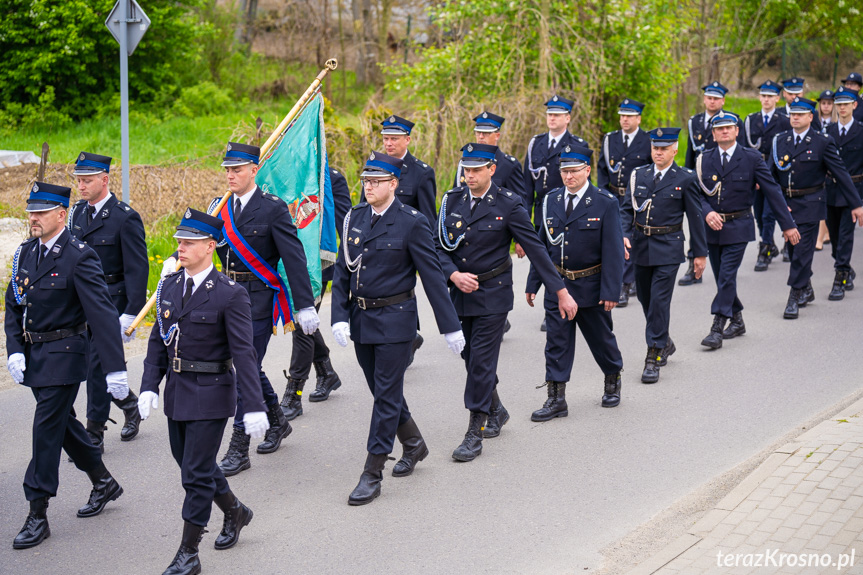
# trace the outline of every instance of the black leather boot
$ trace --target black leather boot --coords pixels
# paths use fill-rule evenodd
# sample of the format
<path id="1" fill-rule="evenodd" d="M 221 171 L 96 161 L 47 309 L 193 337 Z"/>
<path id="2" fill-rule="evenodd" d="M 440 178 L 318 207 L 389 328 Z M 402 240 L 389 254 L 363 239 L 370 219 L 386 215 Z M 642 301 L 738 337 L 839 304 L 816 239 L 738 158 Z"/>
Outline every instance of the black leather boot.
<path id="1" fill-rule="evenodd" d="M 207 530 L 203 527 L 195 525 L 188 522 L 184 522 L 184 526 L 181 544 L 172 562 L 169 566 L 163 573 L 163 575 L 196 575 L 200 574 L 202 570 L 198 554 L 198 548 L 203 535 Z"/>
<path id="2" fill-rule="evenodd" d="M 781 251 L 782 259 L 783 262 L 786 263 L 790 262 L 791 258 L 788 252 L 788 242 L 786 242 L 783 247 Z"/>
<path id="3" fill-rule="evenodd" d="M 815 299 L 813 286 L 811 285 L 811 279 L 803 289 L 799 290 L 798 299 L 798 306 L 802 308 Z"/>
<path id="4" fill-rule="evenodd" d="M 734 313 L 728 326 L 723 332 L 722 335 L 723 339 L 731 339 L 745 334 L 746 330 L 742 315 L 742 311 Z"/>
<path id="5" fill-rule="evenodd" d="M 219 464 L 220 469 L 226 477 L 233 476 L 245 470 L 250 468 L 249 450 L 250 444 L 250 436 L 247 435 L 244 430 L 234 426 L 228 450 Z"/>
<path id="6" fill-rule="evenodd" d="M 784 319 L 797 319 L 799 315 L 799 307 L 798 302 L 800 298 L 800 293 L 802 290 L 791 288 L 785 310 L 783 315 Z"/>
<path id="7" fill-rule="evenodd" d="M 387 454 L 379 455 L 369 453 L 366 460 L 363 473 L 362 473 L 358 484 L 349 496 L 348 504 L 354 506 L 364 505 L 371 502 L 380 495 L 381 491 L 382 473 L 388 458 Z"/>
<path id="8" fill-rule="evenodd" d="M 100 452 L 104 454 L 105 449 L 104 446 L 104 432 L 107 428 L 105 422 L 96 422 L 88 419 L 85 428 L 93 444 L 100 448 Z"/>
<path id="9" fill-rule="evenodd" d="M 856 272 L 851 267 L 848 273 L 849 274 L 846 280 L 845 289 L 846 292 L 854 290 L 854 279 L 856 279 Z"/>
<path id="10" fill-rule="evenodd" d="M 619 296 L 618 307 L 625 307 L 628 305 L 630 296 L 629 293 L 631 284 L 623 283 L 621 289 L 621 291 Z"/>
<path id="11" fill-rule="evenodd" d="M 107 470 L 102 463 L 96 469 L 87 473 L 93 485 L 93 487 L 87 504 L 77 511 L 77 516 L 81 518 L 92 517 L 101 513 L 108 502 L 115 500 L 123 494 L 123 489 Z"/>
<path id="12" fill-rule="evenodd" d="M 694 270 L 694 257 L 687 257 L 688 262 L 688 266 L 687 270 L 683 276 L 678 280 L 678 285 L 682 286 L 686 286 L 695 284 L 702 283 L 703 278 L 696 278 Z"/>
<path id="13" fill-rule="evenodd" d="M 828 300 L 833 301 L 839 301 L 845 298 L 846 287 L 850 274 L 848 271 L 840 270 L 836 270 L 833 285 L 831 290 L 828 296 Z"/>
<path id="14" fill-rule="evenodd" d="M 265 434 L 264 441 L 259 444 L 256 449 L 257 453 L 262 454 L 267 454 L 275 452 L 279 448 L 282 441 L 285 438 L 292 432 L 292 428 L 279 405 L 275 405 L 268 407 L 267 415 L 270 426 Z"/>
<path id="15" fill-rule="evenodd" d="M 541 333 L 542 332 L 546 332 L 547 331 L 547 327 L 546 320 L 545 317 L 542 321 L 540 328 Z"/>
<path id="16" fill-rule="evenodd" d="M 306 380 L 302 379 L 294 379 L 287 375 L 287 372 L 284 372 L 287 379 L 287 384 L 280 406 L 286 420 L 291 421 L 303 414 L 302 398 L 302 394 Z"/>
<path id="17" fill-rule="evenodd" d="M 411 475 L 414 470 L 417 463 L 423 460 L 428 456 L 429 452 L 428 448 L 414 420 L 412 418 L 397 428 L 397 437 L 402 445 L 403 451 L 401 459 L 395 465 L 392 472 L 393 477 L 403 477 Z"/>
<path id="18" fill-rule="evenodd" d="M 424 341 L 423 337 L 418 333 L 417 333 L 412 343 L 408 364 L 408 367 L 413 363 L 416 351 L 423 345 Z"/>
<path id="19" fill-rule="evenodd" d="M 486 414 L 472 411 L 470 414 L 469 425 L 463 441 L 453 452 L 452 457 L 457 461 L 465 462 L 472 461 L 482 453 L 482 442 L 484 429 L 487 418 Z"/>
<path id="20" fill-rule="evenodd" d="M 668 359 L 670 356 L 676 352 L 676 347 L 672 339 L 669 337 L 667 341 L 666 345 L 661 351 L 660 356 L 661 358 L 658 364 L 661 367 L 667 365 Z"/>
<path id="21" fill-rule="evenodd" d="M 566 382 L 561 382 L 548 381 L 538 387 L 547 386 L 548 395 L 547 399 L 542 407 L 531 414 L 531 421 L 538 422 L 545 422 L 555 418 L 568 416 L 568 407 L 565 398 L 565 392 Z"/>
<path id="22" fill-rule="evenodd" d="M 228 491 L 227 493 L 214 497 L 214 501 L 224 514 L 224 518 L 222 530 L 216 539 L 214 546 L 216 550 L 224 550 L 232 547 L 237 543 L 241 530 L 250 523 L 253 517 L 252 510 L 240 502 L 232 492 Z"/>
<path id="23" fill-rule="evenodd" d="M 770 253 L 770 244 L 763 242 L 759 242 L 759 251 L 756 262 L 755 266 L 754 271 L 766 271 L 768 267 L 771 260 Z"/>
<path id="24" fill-rule="evenodd" d="M 48 497 L 44 497 L 29 502 L 30 504 L 30 510 L 25 521 L 24 525 L 15 538 L 13 544 L 13 549 L 24 549 L 34 547 L 38 545 L 50 536 L 50 530 L 47 518 Z"/>
<path id="25" fill-rule="evenodd" d="M 642 383 L 651 384 L 658 382 L 659 378 L 660 368 L 659 362 L 662 360 L 660 348 L 655 347 L 649 347 L 646 354 L 645 365 L 641 379 Z"/>
<path id="26" fill-rule="evenodd" d="M 114 404 L 123 411 L 125 420 L 121 433 L 121 441 L 131 441 L 138 435 L 141 419 L 137 406 L 138 398 L 130 389 L 128 396 L 122 400 L 113 399 Z"/>
<path id="27" fill-rule="evenodd" d="M 620 372 L 610 374 L 606 374 L 604 382 L 604 394 L 602 398 L 602 407 L 615 407 L 620 404 L 621 377 Z"/>
<path id="28" fill-rule="evenodd" d="M 702 341 L 700 344 L 711 349 L 718 349 L 722 347 L 723 332 L 728 318 L 719 314 L 715 314 L 713 323 L 707 336 Z"/>
<path id="29" fill-rule="evenodd" d="M 483 434 L 483 438 L 493 438 L 499 436 L 502 426 L 506 424 L 510 419 L 510 415 L 500 400 L 496 386 L 492 393 L 492 403 Z"/>
<path id="30" fill-rule="evenodd" d="M 342 385 L 339 377 L 333 369 L 329 358 L 322 361 L 314 363 L 316 374 L 316 389 L 309 395 L 309 402 L 318 402 L 325 401 L 329 396 L 331 392 L 336 390 Z"/>

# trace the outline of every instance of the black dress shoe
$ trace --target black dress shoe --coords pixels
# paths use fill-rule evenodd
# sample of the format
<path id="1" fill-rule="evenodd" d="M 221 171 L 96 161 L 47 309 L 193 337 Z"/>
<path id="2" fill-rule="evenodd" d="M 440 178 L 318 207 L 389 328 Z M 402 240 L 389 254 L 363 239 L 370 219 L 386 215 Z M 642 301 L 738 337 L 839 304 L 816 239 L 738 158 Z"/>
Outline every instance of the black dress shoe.
<path id="1" fill-rule="evenodd" d="M 618 307 L 622 308 L 627 306 L 629 302 L 629 295 L 628 290 L 626 284 L 623 284 L 621 291 L 619 296 Z"/>
<path id="2" fill-rule="evenodd" d="M 683 276 L 678 280 L 678 285 L 682 286 L 686 286 L 695 284 L 702 283 L 703 279 L 695 277 L 694 264 L 694 257 L 688 257 L 688 266 L 687 270 Z"/>
<path id="3" fill-rule="evenodd" d="M 568 416 L 568 408 L 565 397 L 566 382 L 561 382 L 548 381 L 538 387 L 546 386 L 548 395 L 547 399 L 542 407 L 531 414 L 531 421 L 538 422 L 544 422 L 549 421 L 555 418 Z"/>
<path id="4" fill-rule="evenodd" d="M 401 459 L 397 462 L 393 468 L 392 475 L 395 477 L 403 477 L 411 475 L 415 468 L 417 463 L 425 459 L 429 454 L 429 450 L 413 418 L 412 418 L 397 428 L 397 437 L 402 445 L 403 451 Z"/>
<path id="5" fill-rule="evenodd" d="M 309 395 L 309 402 L 321 402 L 327 400 L 331 392 L 336 390 L 342 385 L 339 377 L 332 367 L 331 360 L 328 358 L 320 362 L 314 362 L 314 366 L 316 371 L 316 389 Z"/>
<path id="6" fill-rule="evenodd" d="M 185 522 L 181 544 L 172 562 L 169 566 L 163 573 L 163 575 L 196 575 L 200 574 L 202 570 L 200 560 L 198 554 L 198 548 L 203 535 L 206 531 L 204 527 Z"/>
<path id="7" fill-rule="evenodd" d="M 409 367 L 413 363 L 416 351 L 420 349 L 424 342 L 423 337 L 418 333 L 417 333 L 412 343 L 408 364 Z"/>
<path id="8" fill-rule="evenodd" d="M 647 353 L 644 368 L 641 379 L 642 383 L 651 384 L 658 382 L 659 378 L 660 367 L 659 363 L 662 359 L 660 350 L 656 347 L 649 347 Z"/>
<path id="9" fill-rule="evenodd" d="M 123 493 L 123 489 L 102 464 L 96 469 L 87 473 L 93 485 L 89 499 L 86 505 L 78 510 L 77 516 L 81 518 L 93 517 L 101 513 L 106 505 L 111 501 L 117 500 Z"/>
<path id="10" fill-rule="evenodd" d="M 125 420 L 121 432 L 121 441 L 127 442 L 132 440 L 138 435 L 141 419 L 137 406 L 138 398 L 130 389 L 128 396 L 122 400 L 113 399 L 113 403 L 119 407 L 123 411 Z"/>
<path id="11" fill-rule="evenodd" d="M 771 260 L 769 253 L 770 245 L 764 242 L 759 242 L 759 251 L 754 271 L 766 271 L 768 267 Z"/>
<path id="12" fill-rule="evenodd" d="M 638 296 L 637 295 L 637 289 L 634 282 L 630 282 L 632 283 L 624 284 L 624 285 L 628 286 L 628 294 L 630 298 Z"/>
<path id="13" fill-rule="evenodd" d="M 799 307 L 798 302 L 800 297 L 800 293 L 802 290 L 791 288 L 785 310 L 783 315 L 784 319 L 797 319 L 799 315 Z"/>
<path id="14" fill-rule="evenodd" d="M 509 320 L 505 320 L 504 330 L 504 334 L 509 332 L 511 328 L 511 324 Z"/>
<path id="15" fill-rule="evenodd" d="M 234 476 L 243 471 L 250 468 L 249 450 L 250 444 L 250 438 L 243 429 L 233 427 L 233 431 L 228 450 L 218 465 L 226 477 Z"/>
<path id="16" fill-rule="evenodd" d="M 726 317 L 719 314 L 715 314 L 713 323 L 707 336 L 702 340 L 701 345 L 715 350 L 722 347 L 723 333 L 727 319 Z"/>
<path id="17" fill-rule="evenodd" d="M 545 317 L 542 321 L 540 328 L 541 333 L 542 332 L 546 332 L 547 330 L 546 320 Z"/>
<path id="18" fill-rule="evenodd" d="M 283 439 L 287 437 L 292 432 L 292 428 L 279 405 L 268 406 L 267 416 L 270 426 L 266 432 L 264 437 L 264 441 L 259 444 L 256 449 L 257 453 L 262 454 L 269 454 L 278 450 Z"/>
<path id="19" fill-rule="evenodd" d="M 612 374 L 606 374 L 604 384 L 604 394 L 602 398 L 602 407 L 616 407 L 620 402 L 621 380 L 620 372 Z"/>
<path id="20" fill-rule="evenodd" d="M 727 327 L 722 334 L 723 339 L 731 339 L 745 334 L 746 330 L 741 311 L 737 311 L 732 317 Z"/>
<path id="21" fill-rule="evenodd" d="M 456 461 L 465 462 L 472 461 L 482 453 L 482 444 L 484 427 L 487 419 L 487 415 L 480 412 L 471 412 L 469 422 L 469 426 L 462 443 L 454 451 L 452 456 Z"/>
<path id="22" fill-rule="evenodd" d="M 661 358 L 658 363 L 659 367 L 667 366 L 668 358 L 676 352 L 676 347 L 672 339 L 669 337 L 667 341 L 666 346 L 661 350 L 660 357 Z"/>
<path id="23" fill-rule="evenodd" d="M 487 421 L 483 433 L 483 438 L 493 438 L 499 436 L 502 426 L 506 424 L 510 419 L 510 415 L 500 400 L 496 386 L 492 393 L 492 403 Z"/>
<path id="24" fill-rule="evenodd" d="M 362 473 L 359 482 L 350 495 L 348 501 L 349 505 L 356 506 L 368 504 L 381 494 L 382 472 L 388 458 L 387 454 L 379 455 L 369 453 Z"/>
<path id="25" fill-rule="evenodd" d="M 786 263 L 790 262 L 791 258 L 788 252 L 788 243 L 786 242 L 781 251 L 782 259 L 783 262 Z"/>
<path id="26" fill-rule="evenodd" d="M 291 421 L 303 414 L 302 395 L 306 379 L 295 379 L 288 376 L 287 372 L 283 370 L 287 381 L 286 388 L 280 404 L 281 409 L 287 421 Z"/>
<path id="27" fill-rule="evenodd" d="M 51 535 L 47 518 L 48 496 L 30 501 L 30 509 L 24 525 L 15 538 L 13 544 L 13 549 L 23 549 L 35 547 Z"/>
<path id="28" fill-rule="evenodd" d="M 214 546 L 216 550 L 224 550 L 233 547 L 239 540 L 240 531 L 251 522 L 253 515 L 252 510 L 240 502 L 232 492 L 228 491 L 227 493 L 215 497 L 214 501 L 224 514 L 224 518 L 222 530 L 216 539 Z"/>

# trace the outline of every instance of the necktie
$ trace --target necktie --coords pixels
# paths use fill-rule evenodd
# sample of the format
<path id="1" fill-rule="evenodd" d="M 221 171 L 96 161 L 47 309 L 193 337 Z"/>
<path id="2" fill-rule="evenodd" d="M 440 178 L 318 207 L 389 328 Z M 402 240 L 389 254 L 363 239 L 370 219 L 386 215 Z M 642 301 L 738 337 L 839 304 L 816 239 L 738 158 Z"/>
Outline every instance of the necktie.
<path id="1" fill-rule="evenodd" d="M 723 152 L 722 155 L 722 165 L 723 167 L 727 166 L 729 158 L 727 152 Z"/>
<path id="2" fill-rule="evenodd" d="M 846 134 L 846 128 L 843 126 L 840 133 L 840 137 L 844 138 Z"/>
<path id="3" fill-rule="evenodd" d="M 481 198 L 478 198 L 474 197 L 473 199 L 472 197 L 472 202 L 470 210 L 471 212 L 472 216 L 477 206 L 481 200 Z"/>
<path id="4" fill-rule="evenodd" d="M 243 208 L 241 201 L 238 197 L 235 202 L 234 213 L 234 217 L 235 221 L 238 220 L 242 212 Z"/>
<path id="5" fill-rule="evenodd" d="M 42 261 L 47 257 L 48 249 L 47 245 L 43 244 L 42 244 L 38 255 L 37 268 L 41 265 Z"/>
<path id="6" fill-rule="evenodd" d="M 380 219 L 382 215 L 375 213 L 373 213 L 371 220 L 371 227 L 373 228 Z"/>
<path id="7" fill-rule="evenodd" d="M 797 135 L 796 138 L 795 147 L 800 145 L 802 139 L 801 136 Z"/>
<path id="8" fill-rule="evenodd" d="M 765 128 L 768 126 L 769 121 L 769 117 L 766 113 L 763 117 L 763 124 Z"/>
<path id="9" fill-rule="evenodd" d="M 567 217 L 570 216 L 574 208 L 575 201 L 578 195 L 574 194 L 567 194 L 568 204 L 567 202 L 566 213 Z"/>
<path id="10" fill-rule="evenodd" d="M 186 306 L 192 295 L 194 287 L 194 281 L 192 277 L 189 277 L 186 282 L 185 289 L 182 302 L 184 307 Z"/>
<path id="11" fill-rule="evenodd" d="M 552 138 L 550 138 L 549 143 L 549 149 L 553 149 L 556 144 L 556 139 Z"/>
<path id="12" fill-rule="evenodd" d="M 624 134 L 624 149 L 627 150 L 629 146 L 629 136 L 628 134 Z"/>
<path id="13" fill-rule="evenodd" d="M 96 209 L 96 207 L 92 205 L 88 205 L 87 210 L 88 217 L 87 218 L 87 225 L 88 227 L 93 223 L 95 215 Z"/>
<path id="14" fill-rule="evenodd" d="M 661 172 L 657 172 L 655 173 L 654 182 L 654 186 L 655 186 L 660 182 L 662 177 L 662 173 Z"/>

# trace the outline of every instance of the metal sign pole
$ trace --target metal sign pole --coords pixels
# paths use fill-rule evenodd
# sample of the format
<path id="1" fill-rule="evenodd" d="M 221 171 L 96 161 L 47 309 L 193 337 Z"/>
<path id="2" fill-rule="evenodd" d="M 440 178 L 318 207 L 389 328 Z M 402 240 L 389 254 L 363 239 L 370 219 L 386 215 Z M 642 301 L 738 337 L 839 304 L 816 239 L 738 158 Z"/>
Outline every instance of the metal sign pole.
<path id="1" fill-rule="evenodd" d="M 124 202 L 129 203 L 129 115 L 128 90 L 128 33 L 129 5 L 127 0 L 120 0 L 119 9 L 120 74 L 121 78 L 121 141 L 122 163 L 122 198 Z"/>

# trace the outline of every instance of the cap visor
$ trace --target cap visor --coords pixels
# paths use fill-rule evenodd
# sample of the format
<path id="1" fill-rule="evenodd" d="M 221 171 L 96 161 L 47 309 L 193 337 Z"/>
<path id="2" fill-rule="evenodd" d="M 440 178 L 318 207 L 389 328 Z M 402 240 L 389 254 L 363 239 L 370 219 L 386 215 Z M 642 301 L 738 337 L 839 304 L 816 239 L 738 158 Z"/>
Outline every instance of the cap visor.
<path id="1" fill-rule="evenodd" d="M 716 91 L 708 90 L 704 92 L 704 95 L 712 97 L 720 98 L 724 98 L 725 94 L 719 91 Z"/>
<path id="2" fill-rule="evenodd" d="M 486 166 L 494 162 L 487 159 L 462 159 L 460 163 L 463 167 L 473 168 Z"/>
<path id="3" fill-rule="evenodd" d="M 409 133 L 403 130 L 398 128 L 389 127 L 387 128 L 383 128 L 380 133 L 382 135 L 409 135 Z"/>
<path id="4" fill-rule="evenodd" d="M 173 238 L 180 239 L 190 239 L 194 240 L 203 239 L 213 239 L 212 236 L 203 232 L 189 230 L 187 229 L 178 229 L 173 236 Z"/>
<path id="5" fill-rule="evenodd" d="M 560 160 L 560 169 L 571 168 L 575 168 L 582 167 L 588 165 L 587 163 L 581 161 L 565 160 Z"/>
<path id="6" fill-rule="evenodd" d="M 555 108 L 549 107 L 546 111 L 547 114 L 569 114 L 571 111 L 563 108 Z"/>
<path id="7" fill-rule="evenodd" d="M 640 112 L 630 109 L 619 109 L 618 111 L 618 115 L 622 115 L 633 116 L 641 115 Z"/>
<path id="8" fill-rule="evenodd" d="M 361 174 L 360 178 L 372 178 L 383 179 L 396 178 L 395 174 L 388 172 L 380 170 L 371 170 L 365 169 Z"/>
<path id="9" fill-rule="evenodd" d="M 252 161 L 243 159 L 225 159 L 221 164 L 222 167 L 239 166 L 253 163 Z"/>
<path id="10" fill-rule="evenodd" d="M 499 127 L 491 125 L 481 125 L 477 124 L 474 129 L 475 132 L 488 133 L 492 133 L 500 131 Z"/>
<path id="11" fill-rule="evenodd" d="M 28 212 L 43 212 L 48 211 L 59 208 L 64 208 L 68 207 L 60 204 L 53 203 L 37 202 L 32 202 L 27 204 L 25 211 Z"/>
<path id="12" fill-rule="evenodd" d="M 87 167 L 83 167 L 79 168 L 75 168 L 72 173 L 72 175 L 92 175 L 100 173 L 107 173 L 107 171 L 103 169 Z"/>
<path id="13" fill-rule="evenodd" d="M 651 145 L 654 147 L 667 147 L 678 143 L 677 139 L 672 141 L 651 141 Z"/>

